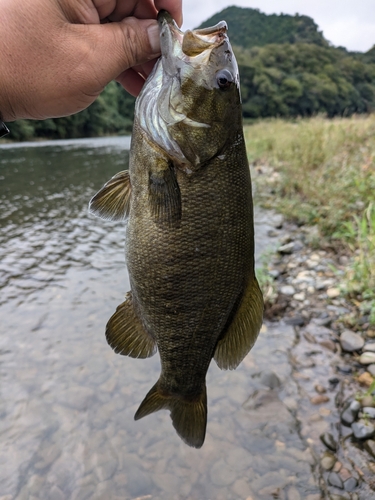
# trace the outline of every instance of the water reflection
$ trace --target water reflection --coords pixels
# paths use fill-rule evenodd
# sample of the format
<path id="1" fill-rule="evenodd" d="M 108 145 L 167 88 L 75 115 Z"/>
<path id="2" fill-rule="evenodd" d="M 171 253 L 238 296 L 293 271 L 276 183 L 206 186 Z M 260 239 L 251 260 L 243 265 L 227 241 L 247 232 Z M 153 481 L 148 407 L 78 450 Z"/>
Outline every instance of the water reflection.
<path id="1" fill-rule="evenodd" d="M 207 380 L 209 416 L 206 442 L 201 450 L 189 449 L 176 435 L 167 412 L 159 412 L 137 422 L 133 422 L 133 415 L 142 399 L 159 375 L 158 356 L 145 360 L 136 360 L 115 355 L 105 342 L 104 325 L 129 288 L 123 257 L 124 229 L 122 224 L 105 222 L 87 215 L 87 202 L 96 190 L 110 177 L 126 167 L 128 141 L 124 137 L 83 141 L 59 141 L 55 143 L 0 147 L 0 396 L 0 499 L 130 499 L 140 497 L 156 499 L 307 499 L 318 492 L 311 470 L 311 455 L 299 437 L 297 424 L 291 411 L 299 394 L 290 374 L 287 351 L 294 339 L 290 327 L 268 327 L 262 334 L 255 348 L 235 372 L 222 372 L 212 365 Z M 258 214 L 258 226 L 263 236 L 268 226 L 265 215 Z M 276 373 L 276 385 L 270 367 Z"/>

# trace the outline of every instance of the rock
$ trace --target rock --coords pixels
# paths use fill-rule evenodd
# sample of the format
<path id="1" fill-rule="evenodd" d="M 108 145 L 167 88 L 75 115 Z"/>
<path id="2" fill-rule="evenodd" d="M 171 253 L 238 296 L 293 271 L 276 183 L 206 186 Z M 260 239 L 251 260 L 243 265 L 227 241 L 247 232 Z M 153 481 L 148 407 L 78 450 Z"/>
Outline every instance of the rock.
<path id="1" fill-rule="evenodd" d="M 350 478 L 352 476 L 350 472 L 347 468 L 343 467 L 340 470 L 339 475 L 343 482 L 344 482 Z"/>
<path id="2" fill-rule="evenodd" d="M 339 365 L 335 368 L 337 368 L 337 370 L 346 375 L 351 374 L 352 372 L 352 367 L 348 365 Z"/>
<path id="3" fill-rule="evenodd" d="M 276 214 L 272 216 L 271 223 L 273 227 L 277 229 L 281 229 L 283 225 L 284 221 L 284 219 L 283 215 L 279 214 Z"/>
<path id="4" fill-rule="evenodd" d="M 361 420 L 357 422 L 354 422 L 351 426 L 354 435 L 356 439 L 362 440 L 367 439 L 371 437 L 375 434 L 375 429 L 374 425 L 364 420 Z"/>
<path id="5" fill-rule="evenodd" d="M 332 451 L 337 451 L 338 446 L 336 441 L 331 433 L 327 432 L 324 433 L 320 435 L 320 437 L 321 440 L 324 445 Z"/>
<path id="6" fill-rule="evenodd" d="M 333 288 L 328 288 L 326 292 L 329 299 L 330 298 L 335 298 L 339 296 L 341 292 L 340 291 L 338 288 L 332 287 Z"/>
<path id="7" fill-rule="evenodd" d="M 361 406 L 359 402 L 357 401 L 351 401 L 346 404 L 343 411 L 340 416 L 341 420 L 342 423 L 347 426 L 351 426 L 351 425 L 356 419 Z"/>
<path id="8" fill-rule="evenodd" d="M 336 461 L 336 459 L 334 455 L 333 454 L 329 452 L 325 452 L 322 457 L 320 462 L 323 469 L 327 470 L 331 470 L 334 465 Z"/>
<path id="9" fill-rule="evenodd" d="M 317 395 L 310 398 L 310 402 L 315 405 L 317 405 L 325 403 L 331 400 L 330 399 L 328 396 L 327 396 L 320 394 L 321 395 Z"/>
<path id="10" fill-rule="evenodd" d="M 314 387 L 317 393 L 319 394 L 323 394 L 327 392 L 327 389 L 323 386 L 319 384 L 316 384 Z"/>
<path id="11" fill-rule="evenodd" d="M 282 294 L 286 295 L 291 296 L 295 294 L 295 290 L 293 286 L 289 285 L 283 285 L 280 290 L 281 294 Z"/>
<path id="12" fill-rule="evenodd" d="M 319 345 L 326 348 L 332 352 L 336 352 L 337 348 L 335 342 L 334 342 L 331 340 L 324 340 L 320 342 L 319 341 Z"/>
<path id="13" fill-rule="evenodd" d="M 358 484 L 358 481 L 353 477 L 351 477 L 344 482 L 344 487 L 345 491 L 350 492 L 354 491 Z"/>
<path id="14" fill-rule="evenodd" d="M 366 342 L 366 344 L 364 346 L 364 350 L 370 352 L 375 352 L 375 342 Z"/>
<path id="15" fill-rule="evenodd" d="M 367 414 L 369 417 L 370 418 L 375 419 L 375 408 L 373 407 L 363 407 L 362 412 Z"/>
<path id="16" fill-rule="evenodd" d="M 293 240 L 292 242 L 282 245 L 278 248 L 278 252 L 283 255 L 293 254 L 295 247 L 295 243 Z"/>
<path id="17" fill-rule="evenodd" d="M 361 385 L 368 387 L 370 387 L 374 379 L 373 378 L 368 372 L 364 372 L 359 376 L 357 380 L 360 384 Z"/>
<path id="18" fill-rule="evenodd" d="M 375 330 L 367 330 L 366 335 L 369 338 L 375 338 Z"/>
<path id="19" fill-rule="evenodd" d="M 359 361 L 362 365 L 369 365 L 373 363 L 375 363 L 375 352 L 366 351 L 360 356 Z"/>
<path id="20" fill-rule="evenodd" d="M 333 471 L 334 472 L 338 472 L 340 471 L 342 467 L 342 463 L 339 461 L 337 461 L 334 466 Z"/>
<path id="21" fill-rule="evenodd" d="M 361 406 L 364 407 L 374 407 L 375 405 L 373 397 L 370 395 L 365 395 L 361 400 Z"/>
<path id="22" fill-rule="evenodd" d="M 375 364 L 371 364 L 367 366 L 367 370 L 371 375 L 375 377 Z"/>
<path id="23" fill-rule="evenodd" d="M 305 300 L 306 296 L 304 292 L 298 292 L 300 293 L 296 293 L 293 295 L 293 299 L 297 300 L 298 301 L 303 302 Z"/>
<path id="24" fill-rule="evenodd" d="M 260 380 L 260 382 L 267 387 L 271 389 L 275 389 L 280 387 L 281 385 L 280 379 L 278 377 L 273 371 L 268 371 L 266 370 L 261 373 Z"/>
<path id="25" fill-rule="evenodd" d="M 340 489 L 343 489 L 343 483 L 341 479 L 337 473 L 335 472 L 331 472 L 328 477 L 328 481 L 331 485 Z"/>
<path id="26" fill-rule="evenodd" d="M 340 336 L 340 343 L 343 350 L 348 352 L 352 352 L 360 350 L 364 345 L 364 339 L 358 334 L 350 330 L 344 330 Z"/>
<path id="27" fill-rule="evenodd" d="M 364 447 L 366 450 L 371 456 L 375 458 L 375 441 L 370 439 L 364 443 Z"/>
<path id="28" fill-rule="evenodd" d="M 285 323 L 289 325 L 296 326 L 302 326 L 306 323 L 306 319 L 302 316 L 298 315 L 295 315 L 295 316 L 288 318 L 285 319 Z"/>

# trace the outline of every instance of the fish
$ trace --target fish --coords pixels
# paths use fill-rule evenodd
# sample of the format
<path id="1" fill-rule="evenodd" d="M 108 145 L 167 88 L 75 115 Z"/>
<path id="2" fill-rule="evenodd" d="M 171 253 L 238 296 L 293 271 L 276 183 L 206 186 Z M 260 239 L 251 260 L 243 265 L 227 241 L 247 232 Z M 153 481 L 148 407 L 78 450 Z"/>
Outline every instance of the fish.
<path id="1" fill-rule="evenodd" d="M 118 173 L 90 200 L 89 209 L 95 216 L 110 220 L 127 220 L 125 252 L 131 288 L 106 325 L 106 339 L 116 353 L 136 358 L 147 358 L 159 351 L 161 362 L 160 377 L 141 403 L 135 415 L 135 421 L 161 409 L 169 410 L 174 428 L 187 445 L 198 448 L 204 444 L 207 422 L 206 374 L 212 359 L 223 369 L 235 369 L 254 345 L 263 321 L 263 299 L 254 271 L 254 234 L 251 180 L 243 132 L 238 66 L 228 38 L 225 20 L 210 28 L 182 31 L 167 11 L 159 11 L 158 18 L 162 54 L 144 85 L 136 101 L 130 152 L 129 169 Z"/>

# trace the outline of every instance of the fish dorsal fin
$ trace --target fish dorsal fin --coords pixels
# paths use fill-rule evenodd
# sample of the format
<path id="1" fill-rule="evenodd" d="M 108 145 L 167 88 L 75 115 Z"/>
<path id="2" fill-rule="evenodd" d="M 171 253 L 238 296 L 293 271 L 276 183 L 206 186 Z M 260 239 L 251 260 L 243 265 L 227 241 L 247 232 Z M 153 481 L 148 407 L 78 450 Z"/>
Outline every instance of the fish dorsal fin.
<path id="1" fill-rule="evenodd" d="M 102 219 L 115 221 L 124 220 L 129 215 L 130 205 L 131 186 L 130 182 L 129 171 L 121 171 L 111 178 L 96 194 L 89 202 L 89 212 Z"/>
<path id="2" fill-rule="evenodd" d="M 135 358 L 144 358 L 151 357 L 157 351 L 156 343 L 152 336 L 145 330 L 134 309 L 131 291 L 126 296 L 125 301 L 117 307 L 116 311 L 107 323 L 106 332 L 106 338 L 108 343 L 114 350 L 117 353 Z"/>
<path id="3" fill-rule="evenodd" d="M 203 445 L 205 437 L 207 421 L 207 398 L 205 384 L 201 392 L 195 399 L 189 399 L 167 393 L 161 390 L 159 386 L 159 382 L 157 382 L 148 393 L 142 402 L 133 419 L 138 420 L 152 413 L 162 409 L 168 409 L 174 426 L 178 434 L 185 443 L 192 447 L 199 448 Z"/>
<path id="4" fill-rule="evenodd" d="M 167 165 L 166 168 L 151 170 L 149 177 L 149 199 L 151 215 L 156 223 L 162 226 L 171 227 L 175 227 L 179 225 L 181 218 L 181 196 L 179 187 L 173 165 Z"/>
<path id="5" fill-rule="evenodd" d="M 235 369 L 254 345 L 262 324 L 263 318 L 263 298 L 257 280 L 253 277 L 245 290 L 239 305 L 232 320 L 223 336 L 218 342 L 214 354 L 214 358 L 220 369 Z"/>

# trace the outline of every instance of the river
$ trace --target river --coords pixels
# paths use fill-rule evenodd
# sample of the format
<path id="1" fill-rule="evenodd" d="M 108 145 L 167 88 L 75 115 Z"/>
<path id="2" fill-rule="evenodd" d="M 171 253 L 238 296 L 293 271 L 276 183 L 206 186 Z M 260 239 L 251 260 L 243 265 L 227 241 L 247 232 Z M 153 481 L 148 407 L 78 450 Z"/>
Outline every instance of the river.
<path id="1" fill-rule="evenodd" d="M 257 500 L 315 500 L 320 498 L 310 451 L 299 433 L 299 425 L 294 415 L 297 387 L 291 376 L 288 352 L 294 341 L 293 328 L 284 324 L 265 325 L 255 346 L 236 371 L 220 371 L 213 362 L 207 376 L 208 398 L 208 421 L 206 442 L 200 450 L 190 449 L 176 435 L 167 412 L 158 412 L 135 423 L 133 416 L 144 396 L 157 379 L 160 367 L 158 355 L 146 360 L 137 360 L 117 355 L 107 345 L 104 334 L 105 324 L 130 287 L 124 261 L 124 224 L 102 221 L 88 214 L 87 201 L 110 177 L 127 166 L 129 137 L 0 145 L 0 500 L 128 499 Z M 258 258 L 272 242 L 266 233 L 272 225 L 269 213 L 256 210 L 256 246 Z"/>

